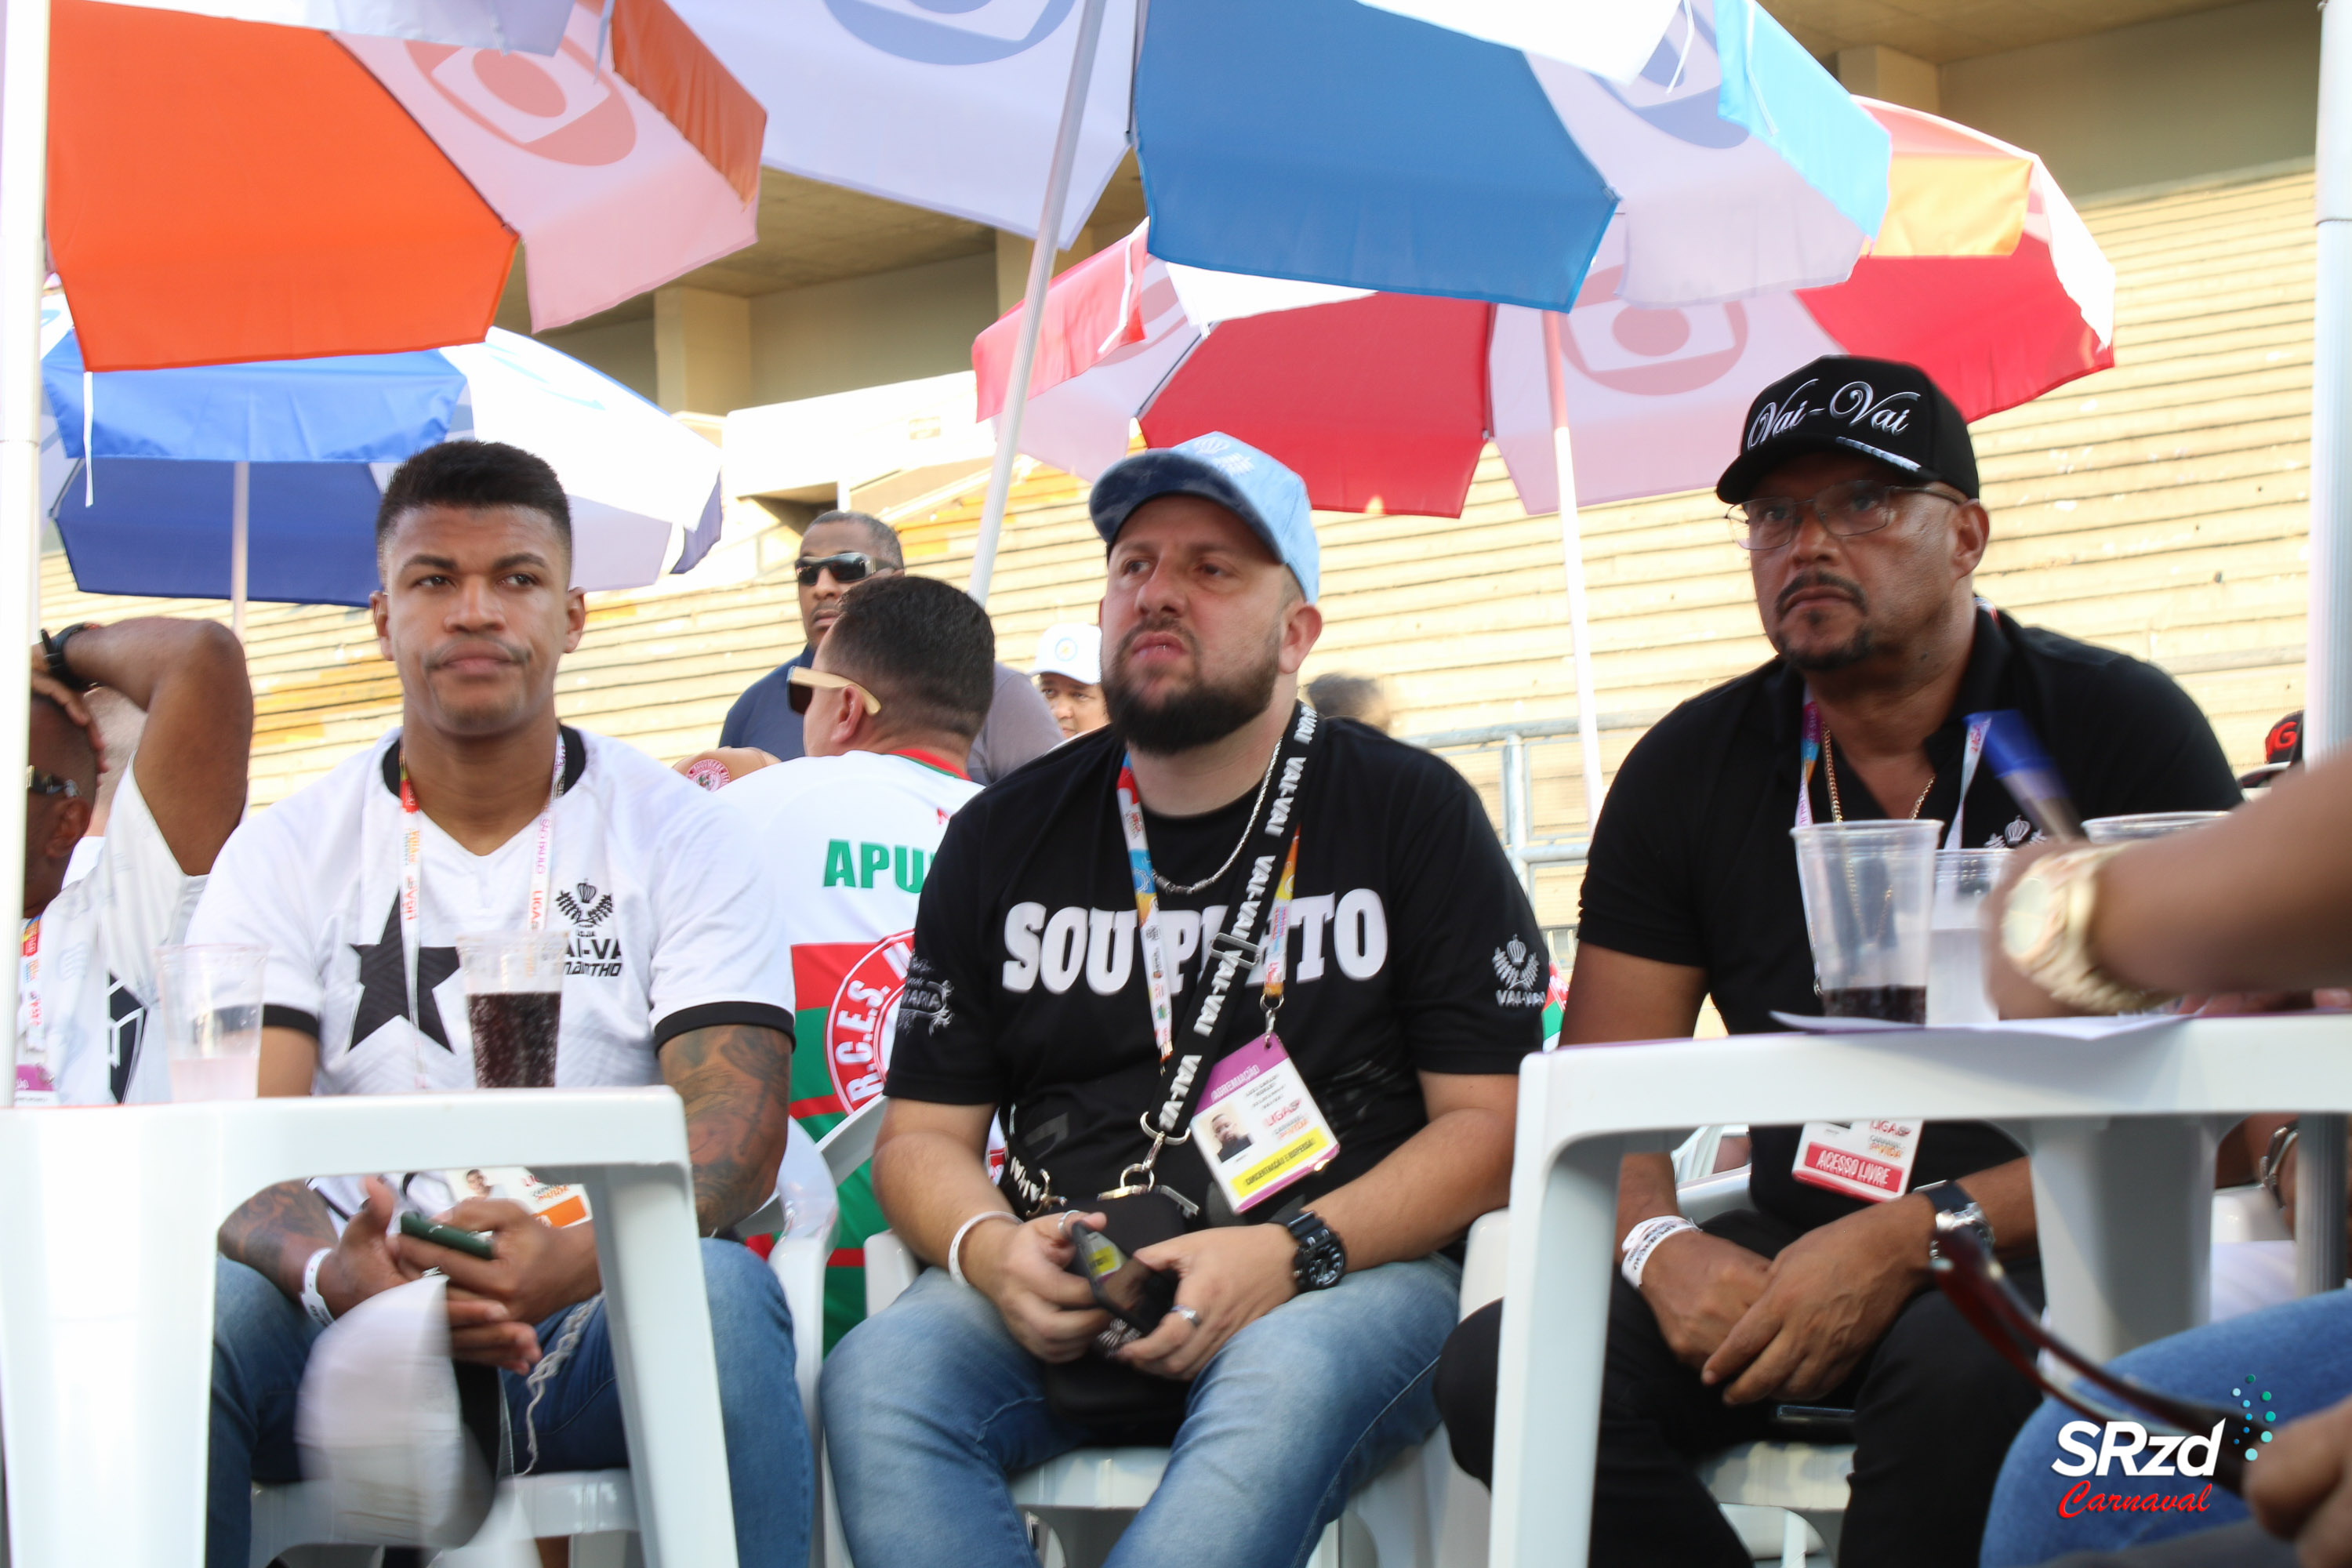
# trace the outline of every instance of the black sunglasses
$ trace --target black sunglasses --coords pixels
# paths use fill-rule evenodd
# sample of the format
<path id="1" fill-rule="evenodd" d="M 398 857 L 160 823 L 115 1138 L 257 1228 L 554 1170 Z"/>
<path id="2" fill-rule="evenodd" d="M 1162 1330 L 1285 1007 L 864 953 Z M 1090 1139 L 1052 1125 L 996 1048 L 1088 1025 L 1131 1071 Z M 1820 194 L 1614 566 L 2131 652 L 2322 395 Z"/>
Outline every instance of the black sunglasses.
<path id="1" fill-rule="evenodd" d="M 2052 1334 L 2041 1323 L 2039 1315 L 2008 1281 L 2001 1267 L 1974 1231 L 1962 1228 L 1937 1237 L 1931 1248 L 1931 1271 L 1943 1294 L 1997 1352 L 2053 1398 L 2089 1419 L 2107 1424 L 2154 1416 L 2163 1436 L 2206 1437 L 2220 1425 L 2225 1429 L 2211 1480 L 2231 1493 L 2242 1495 L 2250 1446 L 2261 1440 L 2259 1430 L 2246 1414 L 2178 1397 L 2110 1373 Z M 2044 1352 L 2082 1376 L 2094 1392 L 2060 1384 L 2042 1373 L 2039 1356 Z M 2120 1403 L 2120 1408 L 2099 1398 L 2102 1394 Z"/>
<path id="2" fill-rule="evenodd" d="M 29 793 L 37 795 L 63 795 L 68 798 L 79 797 L 80 793 L 78 784 L 73 780 L 44 772 L 28 764 L 27 769 L 27 784 Z"/>
<path id="3" fill-rule="evenodd" d="M 829 572 L 836 582 L 845 586 L 863 580 L 870 575 L 898 570 L 896 566 L 861 552 L 848 552 L 818 558 L 800 558 L 794 565 L 799 584 L 808 588 L 816 585 L 821 574 Z"/>

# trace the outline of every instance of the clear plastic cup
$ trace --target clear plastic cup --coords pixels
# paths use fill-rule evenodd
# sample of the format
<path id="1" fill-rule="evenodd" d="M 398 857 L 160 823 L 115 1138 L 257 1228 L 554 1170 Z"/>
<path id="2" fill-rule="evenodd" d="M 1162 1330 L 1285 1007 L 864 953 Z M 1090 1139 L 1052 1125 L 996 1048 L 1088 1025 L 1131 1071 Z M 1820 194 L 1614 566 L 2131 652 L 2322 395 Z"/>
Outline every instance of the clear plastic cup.
<path id="1" fill-rule="evenodd" d="M 2225 811 L 2185 811 L 2107 816 L 2090 819 L 2084 824 L 2084 833 L 2093 843 L 2116 843 L 2161 837 L 2217 820 L 2228 815 Z"/>
<path id="2" fill-rule="evenodd" d="M 567 962 L 569 931 L 523 931 L 463 933 L 455 938 L 467 999 L 478 1087 L 484 1089 L 552 1088 L 555 1080 L 562 982 Z"/>
<path id="3" fill-rule="evenodd" d="M 1956 1025 L 1994 1021 L 1999 1016 L 1985 986 L 1982 906 L 2006 871 L 2011 852 L 2005 848 L 1940 849 L 1936 855 L 1936 884 L 1930 939 L 1931 955 L 1926 1017 L 1930 1025 Z"/>
<path id="4" fill-rule="evenodd" d="M 1916 1024 L 1927 1022 L 1937 845 L 1943 826 L 1934 820 L 1823 822 L 1792 829 L 1807 922 L 1825 1016 Z"/>
<path id="5" fill-rule="evenodd" d="M 261 944 L 185 944 L 157 948 L 157 1018 L 163 1036 L 174 1101 L 250 1100 L 256 1098 L 265 974 L 268 949 Z"/>

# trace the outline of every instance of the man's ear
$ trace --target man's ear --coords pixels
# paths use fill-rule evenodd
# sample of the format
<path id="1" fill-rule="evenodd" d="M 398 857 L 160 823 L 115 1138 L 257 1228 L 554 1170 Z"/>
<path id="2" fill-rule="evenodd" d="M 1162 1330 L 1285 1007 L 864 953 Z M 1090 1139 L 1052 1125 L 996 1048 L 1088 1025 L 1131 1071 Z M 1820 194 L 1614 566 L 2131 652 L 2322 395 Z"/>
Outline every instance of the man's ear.
<path id="1" fill-rule="evenodd" d="M 45 844 L 40 847 L 42 853 L 52 858 L 69 857 L 79 840 L 86 835 L 92 815 L 92 802 L 78 797 L 63 800 L 53 816 L 52 828 Z"/>
<path id="2" fill-rule="evenodd" d="M 394 657 L 389 642 L 388 628 L 389 602 L 387 593 L 381 588 L 371 594 L 370 609 L 381 657 L 387 661 L 393 660 Z"/>
<path id="3" fill-rule="evenodd" d="M 1324 628 L 1319 607 L 1302 599 L 1286 611 L 1278 658 L 1278 668 L 1285 674 L 1296 674 L 1303 665 Z"/>
<path id="4" fill-rule="evenodd" d="M 586 610 L 583 590 L 576 587 L 567 589 L 566 617 L 567 630 L 562 651 L 569 653 L 576 651 L 584 632 Z"/>
<path id="5" fill-rule="evenodd" d="M 1971 500 L 1955 509 L 1955 563 L 1963 575 L 1971 574 L 1980 565 L 1989 543 L 1990 514 L 1979 500 Z"/>

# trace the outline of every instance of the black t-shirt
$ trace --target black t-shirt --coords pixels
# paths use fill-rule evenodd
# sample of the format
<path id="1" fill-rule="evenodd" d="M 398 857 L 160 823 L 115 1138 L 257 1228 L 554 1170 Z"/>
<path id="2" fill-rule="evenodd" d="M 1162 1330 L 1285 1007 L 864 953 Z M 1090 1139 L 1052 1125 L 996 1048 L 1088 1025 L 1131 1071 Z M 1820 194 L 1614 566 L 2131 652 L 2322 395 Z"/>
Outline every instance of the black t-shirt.
<path id="1" fill-rule="evenodd" d="M 1700 968 L 1727 1027 L 1738 1035 L 1777 1030 L 1770 1012 L 1820 1013 L 1791 837 L 1801 767 L 1803 676 L 1777 660 L 1676 707 L 1634 746 L 1616 777 L 1595 830 L 1581 896 L 1580 942 L 1651 960 Z M 1990 710 L 2021 710 L 2051 755 L 2083 816 L 2234 807 L 2243 797 L 2205 717 L 2185 692 L 2155 667 L 1979 608 L 1969 662 L 1951 713 L 1926 744 L 1937 775 L 1918 815 L 1949 823 L 1956 804 L 1967 714 Z M 1797 1128 L 1754 1129 L 1750 1198 L 1761 1209 L 1809 1228 L 1864 1207 L 1864 1203 L 1793 1179 Z M 1957 1177 L 2018 1157 L 2014 1143 L 1984 1123 L 1931 1123 L 1924 1131 L 1912 1185 Z M 1972 847 L 2019 843 L 2031 833 L 2024 816 L 1989 767 L 1979 766 L 1969 792 L 1961 843 Z M 1847 818 L 1888 816 L 1852 767 L 1841 772 L 1841 793 Z M 1832 819 L 1824 770 L 1817 768 L 1811 794 L 1815 820 Z"/>
<path id="2" fill-rule="evenodd" d="M 922 889 L 912 961 L 887 1081 L 894 1098 L 997 1108 L 1061 1197 L 1077 1203 L 1109 1188 L 1148 1146 L 1139 1119 L 1160 1106 L 1160 1070 L 1139 956 L 1133 886 L 1114 795 L 1123 748 L 1109 730 L 1076 739 L 987 789 L 952 818 Z M 1533 913 L 1475 793 L 1446 762 L 1343 720 L 1323 723 L 1298 799 L 1299 847 L 1278 1034 L 1341 1144 L 1331 1165 L 1286 1193 L 1310 1197 L 1360 1176 L 1427 1121 L 1417 1073 L 1508 1074 L 1538 1045 L 1549 962 Z M 1247 828 L 1255 789 L 1225 807 L 1189 819 L 1146 814 L 1146 837 L 1158 873 L 1179 884 L 1208 878 Z M 1187 1027 L 1203 972 L 1203 925 L 1213 937 L 1226 911 L 1212 904 L 1201 895 L 1162 894 L 1163 942 L 1182 987 L 1172 999 L 1177 1029 Z M 1204 1204 L 1212 1180 L 1190 1142 L 1160 1155 L 1161 1182 Z M 1236 1049 L 1260 1032 L 1260 974 L 1237 986 L 1219 1051 Z"/>

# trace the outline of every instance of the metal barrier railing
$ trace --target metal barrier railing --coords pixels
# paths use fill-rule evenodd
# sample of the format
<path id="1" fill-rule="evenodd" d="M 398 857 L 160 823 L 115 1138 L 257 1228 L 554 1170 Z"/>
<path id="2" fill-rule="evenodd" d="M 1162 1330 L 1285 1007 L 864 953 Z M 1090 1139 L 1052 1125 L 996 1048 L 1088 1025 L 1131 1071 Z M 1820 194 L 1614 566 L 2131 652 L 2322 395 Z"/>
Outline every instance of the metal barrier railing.
<path id="1" fill-rule="evenodd" d="M 1465 761 L 1493 754 L 1497 764 L 1497 833 L 1522 884 L 1532 893 L 1536 867 L 1572 867 L 1583 864 L 1589 841 L 1588 835 L 1538 834 L 1534 806 L 1537 752 L 1552 746 L 1572 752 L 1578 733 L 1577 721 L 1571 719 L 1538 722 L 1506 724 L 1404 736 L 1406 742 L 1444 755 L 1470 777 Z M 1612 715 L 1602 718 L 1602 729 L 1643 728 L 1649 719 Z"/>

